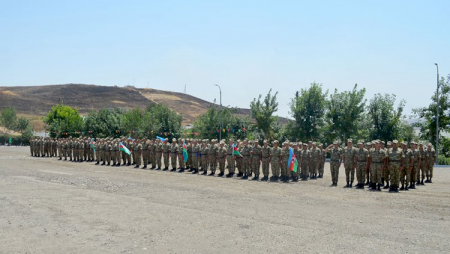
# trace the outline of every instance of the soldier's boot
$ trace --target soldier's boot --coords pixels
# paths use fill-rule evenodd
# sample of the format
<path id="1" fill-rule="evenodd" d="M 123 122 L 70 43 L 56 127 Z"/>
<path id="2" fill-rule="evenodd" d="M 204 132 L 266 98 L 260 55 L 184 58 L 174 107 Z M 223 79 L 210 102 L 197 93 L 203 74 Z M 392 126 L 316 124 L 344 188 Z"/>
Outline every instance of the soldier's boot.
<path id="1" fill-rule="evenodd" d="M 147 166 L 143 166 L 142 169 L 147 169 Z"/>
<path id="2" fill-rule="evenodd" d="M 348 180 L 347 183 L 345 187 L 343 188 L 349 188 L 350 186 L 350 184 Z"/>
<path id="3" fill-rule="evenodd" d="M 189 169 L 188 172 L 192 172 L 194 170 L 191 166 L 191 168 L 187 167 L 186 169 Z"/>
<path id="4" fill-rule="evenodd" d="M 424 179 L 422 179 L 420 185 L 424 185 Z"/>
<path id="5" fill-rule="evenodd" d="M 400 189 L 401 190 L 403 190 L 401 191 L 405 190 L 403 181 L 402 184 L 402 185 Z"/>
<path id="6" fill-rule="evenodd" d="M 234 173 L 229 173 L 225 176 L 228 178 L 230 178 L 234 176 Z"/>
<path id="7" fill-rule="evenodd" d="M 419 185 L 420 185 L 420 180 L 421 179 L 417 180 L 416 184 Z"/>
<path id="8" fill-rule="evenodd" d="M 286 176 L 285 179 L 284 183 L 289 183 L 290 181 L 290 177 Z"/>
<path id="9" fill-rule="evenodd" d="M 263 178 L 261 178 L 261 181 L 268 181 L 268 176 L 266 175 L 265 174 Z"/>
<path id="10" fill-rule="evenodd" d="M 394 192 L 394 186 L 392 185 L 390 186 L 389 187 L 389 192 Z"/>
<path id="11" fill-rule="evenodd" d="M 246 174 L 244 174 L 242 178 L 242 179 L 247 180 L 248 179 L 248 175 Z"/>
<path id="12" fill-rule="evenodd" d="M 377 189 L 377 191 L 381 191 L 381 184 L 378 184 Z"/>
<path id="13" fill-rule="evenodd" d="M 224 176 L 224 172 L 220 172 L 218 175 L 219 177 L 223 177 Z"/>
<path id="14" fill-rule="evenodd" d="M 182 173 L 186 170 L 183 168 L 183 167 L 177 172 Z"/>
<path id="15" fill-rule="evenodd" d="M 365 185 L 369 186 L 370 180 L 369 182 L 369 178 L 367 178 Z"/>
<path id="16" fill-rule="evenodd" d="M 99 165 L 99 164 L 98 160 L 95 164 L 95 165 Z"/>
<path id="17" fill-rule="evenodd" d="M 198 174 L 199 170 L 195 168 L 194 169 L 192 173 L 193 174 Z"/>
<path id="18" fill-rule="evenodd" d="M 383 188 L 383 189 L 387 189 L 391 190 L 390 185 L 389 187 L 389 182 L 387 182 L 387 183 Z"/>
<path id="19" fill-rule="evenodd" d="M 383 178 L 385 177 L 381 177 L 381 183 L 383 187 L 384 185 L 385 179 Z"/>
<path id="20" fill-rule="evenodd" d="M 114 163 L 110 166 L 115 166 L 117 164 Z"/>
<path id="21" fill-rule="evenodd" d="M 239 172 L 237 175 L 237 177 L 242 177 L 243 175 L 243 173 Z"/>
<path id="22" fill-rule="evenodd" d="M 352 188 L 353 184 L 353 181 L 351 181 L 349 187 L 350 188 Z"/>
<path id="23" fill-rule="evenodd" d="M 432 183 L 431 176 L 429 179 L 429 183 Z"/>
<path id="24" fill-rule="evenodd" d="M 406 183 L 404 190 L 407 191 L 409 190 L 408 185 Z"/>
<path id="25" fill-rule="evenodd" d="M 200 175 L 207 175 L 207 171 L 205 170 L 202 171 L 204 172 Z"/>
<path id="26" fill-rule="evenodd" d="M 256 176 L 252 178 L 252 181 L 258 181 L 259 180 L 259 176 L 254 175 Z"/>
<path id="27" fill-rule="evenodd" d="M 121 166 L 119 162 L 118 164 L 117 162 L 116 167 L 120 167 Z"/>
<path id="28" fill-rule="evenodd" d="M 399 186 L 396 185 L 394 189 L 394 192 L 399 192 Z"/>
<path id="29" fill-rule="evenodd" d="M 275 176 L 274 175 L 270 177 L 269 180 L 270 182 L 274 181 Z"/>
<path id="30" fill-rule="evenodd" d="M 105 165 L 105 161 L 103 161 L 102 165 L 101 163 L 102 166 Z"/>
<path id="31" fill-rule="evenodd" d="M 408 188 L 411 189 L 417 189 L 415 187 L 415 183 L 416 182 L 412 181 L 409 186 Z"/>
<path id="32" fill-rule="evenodd" d="M 133 168 L 139 168 L 139 166 L 137 165 Z"/>
<path id="33" fill-rule="evenodd" d="M 215 172 L 213 171 L 209 174 L 207 175 L 210 176 L 214 176 L 215 174 Z"/>
<path id="34" fill-rule="evenodd" d="M 293 180 L 294 182 L 298 182 L 298 176 L 294 176 Z"/>
<path id="35" fill-rule="evenodd" d="M 127 166 L 130 166 L 131 165 L 129 161 L 127 164 Z"/>

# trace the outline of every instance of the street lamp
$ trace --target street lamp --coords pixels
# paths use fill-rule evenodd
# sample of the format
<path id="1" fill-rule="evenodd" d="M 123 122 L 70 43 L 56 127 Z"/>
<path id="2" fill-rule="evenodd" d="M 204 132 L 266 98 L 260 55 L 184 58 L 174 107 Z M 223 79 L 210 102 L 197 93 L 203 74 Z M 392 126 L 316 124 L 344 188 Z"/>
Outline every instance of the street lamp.
<path id="1" fill-rule="evenodd" d="M 221 113 L 220 111 L 219 117 L 219 143 L 221 140 L 221 134 L 222 130 L 221 119 Z M 219 85 L 215 84 L 215 87 L 216 85 L 219 89 L 220 93 L 220 110 L 221 112 L 222 110 L 221 93 L 221 87 Z"/>
<path id="2" fill-rule="evenodd" d="M 436 108 L 436 152 L 435 150 L 436 156 L 436 160 L 435 164 L 438 165 L 438 152 L 439 134 L 439 72 L 438 65 L 439 64 L 435 63 L 437 70 L 437 82 L 436 99 L 437 103 Z"/>

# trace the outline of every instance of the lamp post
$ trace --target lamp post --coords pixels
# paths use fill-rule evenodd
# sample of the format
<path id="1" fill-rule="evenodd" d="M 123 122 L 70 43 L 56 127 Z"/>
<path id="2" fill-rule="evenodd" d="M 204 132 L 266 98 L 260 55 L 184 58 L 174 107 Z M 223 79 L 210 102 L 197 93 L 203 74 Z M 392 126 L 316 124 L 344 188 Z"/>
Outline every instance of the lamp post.
<path id="1" fill-rule="evenodd" d="M 220 107 L 219 122 L 219 143 L 221 140 L 221 133 L 222 132 L 221 117 L 222 109 L 221 96 L 222 98 L 221 93 L 221 87 L 219 85 L 215 84 L 215 87 L 216 85 L 219 89 L 220 93 Z"/>
<path id="2" fill-rule="evenodd" d="M 436 156 L 436 160 L 435 164 L 438 165 L 438 152 L 439 134 L 439 72 L 438 65 L 439 64 L 435 63 L 437 70 L 437 82 L 436 99 L 437 103 L 436 108 L 436 152 L 435 150 Z"/>

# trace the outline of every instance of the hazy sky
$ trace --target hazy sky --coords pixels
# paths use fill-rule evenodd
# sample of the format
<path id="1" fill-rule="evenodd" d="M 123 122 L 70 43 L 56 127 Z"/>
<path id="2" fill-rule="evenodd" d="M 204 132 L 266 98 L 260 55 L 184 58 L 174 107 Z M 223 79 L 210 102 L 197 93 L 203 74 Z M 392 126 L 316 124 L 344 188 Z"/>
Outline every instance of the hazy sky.
<path id="1" fill-rule="evenodd" d="M 219 90 L 214 84 L 222 86 L 222 104 L 248 108 L 251 100 L 261 94 L 265 95 L 271 88 L 279 93 L 279 116 L 288 116 L 288 103 L 298 89 L 308 87 L 313 82 L 322 83 L 325 89 L 342 91 L 352 89 L 355 83 L 367 89 L 366 97 L 370 99 L 376 93 L 392 93 L 406 100 L 406 114 L 410 114 L 411 109 L 428 105 L 436 86 L 436 67 L 434 63 L 439 63 L 440 74 L 446 76 L 450 73 L 450 0 L 436 1 L 281 1 L 138 1 L 14 1 L 0 0 L 0 86 L 20 86 L 77 83 L 145 87 L 182 92 L 187 84 L 187 93 L 209 101 L 219 100 Z"/>

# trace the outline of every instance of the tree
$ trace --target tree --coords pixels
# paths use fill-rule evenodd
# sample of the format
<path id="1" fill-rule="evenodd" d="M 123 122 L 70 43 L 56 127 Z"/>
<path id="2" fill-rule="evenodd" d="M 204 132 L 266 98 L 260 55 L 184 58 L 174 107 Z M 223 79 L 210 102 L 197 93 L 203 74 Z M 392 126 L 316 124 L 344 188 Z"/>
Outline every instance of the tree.
<path id="1" fill-rule="evenodd" d="M 370 136 L 372 140 L 377 139 L 384 140 L 384 141 L 397 139 L 399 134 L 401 121 L 403 120 L 402 116 L 403 108 L 404 110 L 405 101 L 402 99 L 396 109 L 394 109 L 394 105 L 397 97 L 393 94 L 391 95 L 387 94 L 383 95 L 379 94 L 375 94 L 374 98 L 370 102 L 368 109 L 372 125 L 371 132 Z"/>
<path id="2" fill-rule="evenodd" d="M 61 104 L 53 106 L 44 119 L 44 123 L 46 124 L 46 130 L 50 132 L 50 137 L 57 137 L 78 136 L 83 126 L 83 120 L 79 114 L 77 109 Z"/>
<path id="3" fill-rule="evenodd" d="M 278 110 L 278 103 L 276 99 L 278 92 L 276 92 L 272 97 L 271 93 L 272 89 L 270 89 L 264 100 L 265 101 L 261 101 L 262 94 L 259 95 L 258 100 L 254 99 L 250 104 L 251 114 L 252 118 L 255 119 L 255 127 L 262 131 L 265 139 L 273 139 L 274 124 L 277 122 L 278 118 L 277 116 L 273 116 L 273 113 Z"/>
<path id="4" fill-rule="evenodd" d="M 172 138 L 178 138 L 181 134 L 182 121 L 182 117 L 168 107 L 164 105 L 160 104 L 151 104 L 146 107 L 146 111 L 144 115 L 142 120 L 141 127 L 142 133 L 146 136 L 153 138 L 161 133 L 170 133 Z"/>
<path id="5" fill-rule="evenodd" d="M 222 131 L 222 139 L 230 139 L 228 138 L 243 139 L 248 136 L 248 126 L 250 122 L 249 118 L 244 118 L 234 115 L 236 113 L 236 109 L 232 108 L 222 108 L 222 110 L 219 110 L 213 106 L 208 108 L 207 112 L 199 116 L 194 123 L 194 128 L 192 129 L 192 133 L 196 133 L 198 138 L 217 139 L 219 138 L 219 131 Z M 221 118 L 222 126 L 222 130 L 219 130 L 219 115 Z"/>
<path id="6" fill-rule="evenodd" d="M 122 126 L 122 115 L 125 114 L 125 111 L 119 108 L 105 108 L 98 111 L 93 110 L 88 112 L 88 115 L 84 119 L 84 131 L 94 137 L 114 137 L 116 138 L 124 134 L 121 132 Z"/>
<path id="7" fill-rule="evenodd" d="M 436 144 L 436 111 L 437 99 L 435 92 L 431 99 L 431 104 L 427 107 L 413 109 L 413 113 L 422 121 L 415 123 L 415 127 L 420 127 L 420 138 L 423 139 L 428 140 L 433 143 L 434 147 Z M 450 124 L 450 103 L 449 99 L 450 91 L 450 75 L 448 75 L 446 81 L 443 76 L 439 82 L 439 87 L 440 91 L 439 96 L 439 134 L 443 131 L 448 131 Z"/>
<path id="8" fill-rule="evenodd" d="M 364 88 L 360 90 L 357 89 L 357 85 L 356 83 L 352 91 L 339 92 L 336 88 L 333 94 L 330 95 L 330 99 L 327 103 L 327 112 L 326 114 L 327 128 L 325 136 L 328 142 L 331 142 L 336 139 L 339 139 L 344 142 L 351 137 L 356 137 L 358 133 L 358 128 L 357 123 L 364 112 L 366 100 L 364 98 L 366 90 Z"/>
<path id="9" fill-rule="evenodd" d="M 14 129 L 15 126 L 17 121 L 17 116 L 16 109 L 12 107 L 7 107 L 9 108 L 4 108 L 1 112 L 1 120 L 0 118 L 1 123 L 5 128 L 5 134 L 9 128 L 9 130 Z"/>
<path id="10" fill-rule="evenodd" d="M 127 111 L 126 113 L 122 115 L 121 119 L 122 125 L 125 131 L 131 133 L 130 136 L 137 137 L 141 137 L 140 128 L 142 124 L 142 120 L 144 115 L 144 111 L 143 110 L 139 108 L 135 108 L 135 109 Z"/>
<path id="11" fill-rule="evenodd" d="M 322 90 L 322 85 L 317 83 L 312 83 L 309 89 L 301 89 L 301 91 L 296 93 L 296 97 L 292 99 L 290 104 L 291 114 L 295 120 L 293 123 L 288 125 L 288 138 L 306 141 L 317 140 L 321 139 L 321 129 L 324 125 L 325 108 L 328 91 L 324 93 Z"/>
<path id="12" fill-rule="evenodd" d="M 33 129 L 31 125 L 29 120 L 23 117 L 19 117 L 17 121 L 16 130 L 18 130 L 21 134 L 21 145 L 24 140 L 29 140 L 33 134 Z"/>

